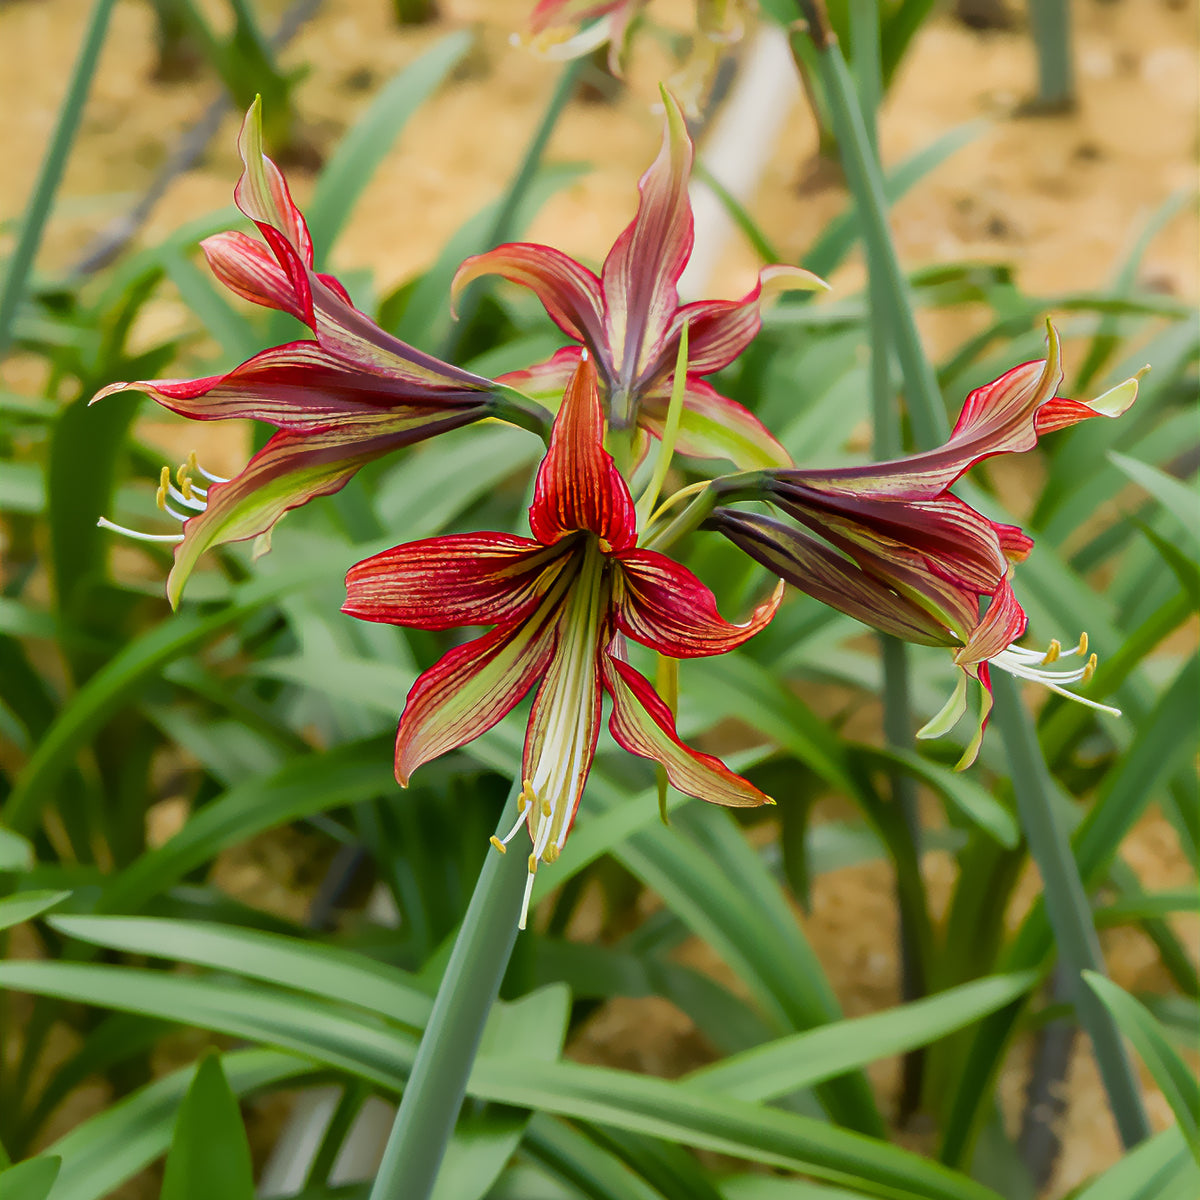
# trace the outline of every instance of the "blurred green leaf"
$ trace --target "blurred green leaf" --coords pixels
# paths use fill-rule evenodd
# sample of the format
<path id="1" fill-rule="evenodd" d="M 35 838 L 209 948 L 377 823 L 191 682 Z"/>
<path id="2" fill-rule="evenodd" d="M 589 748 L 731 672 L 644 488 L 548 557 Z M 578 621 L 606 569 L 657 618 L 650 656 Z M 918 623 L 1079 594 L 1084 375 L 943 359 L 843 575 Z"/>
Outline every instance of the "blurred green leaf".
<path id="1" fill-rule="evenodd" d="M 407 973 L 348 950 L 264 933 L 199 922 L 144 918 L 74 916 L 54 919 L 54 927 L 64 934 L 97 945 L 141 955 L 206 966 L 338 1001 L 342 1001 L 417 1028 L 424 1026 L 432 1002 L 426 993 L 413 984 Z"/>
<path id="2" fill-rule="evenodd" d="M 23 892 L 0 899 L 0 931 L 36 917 L 54 907 L 72 894 L 68 891 L 39 890 Z"/>
<path id="3" fill-rule="evenodd" d="M 473 37 L 464 29 L 440 40 L 391 79 L 375 96 L 367 110 L 343 136 L 319 178 L 306 214 L 320 270 L 352 209 L 409 118 L 423 104 L 470 47 Z"/>
<path id="4" fill-rule="evenodd" d="M 1174 1114 L 1193 1156 L 1200 1166 L 1200 1090 L 1192 1071 L 1170 1044 L 1157 1021 L 1140 1002 L 1101 974 L 1084 971 L 1084 980 L 1112 1015 L 1122 1032 L 1132 1043 L 1164 1095 Z"/>
<path id="5" fill-rule="evenodd" d="M 201 1059 L 189 1088 L 180 1105 L 170 1148 L 167 1155 L 160 1200 L 253 1200 L 255 1193 L 250 1149 L 238 1105 L 221 1068 L 219 1056 L 211 1051 Z"/>
<path id="6" fill-rule="evenodd" d="M 37 515 L 45 512 L 46 494 L 41 470 L 33 463 L 6 460 L 0 480 L 0 511 Z"/>
<path id="7" fill-rule="evenodd" d="M 389 738 L 348 744 L 326 753 L 296 757 L 268 779 L 251 780 L 228 791 L 191 817 L 177 834 L 161 846 L 142 855 L 106 886 L 96 905 L 103 911 L 116 912 L 137 908 L 195 868 L 210 860 L 219 850 L 269 828 L 315 813 L 372 798 L 395 788 Z"/>
<path id="8" fill-rule="evenodd" d="M 932 762 L 915 752 L 895 747 L 877 747 L 859 743 L 849 743 L 851 752 L 861 757 L 899 766 L 919 781 L 927 784 L 953 805 L 970 821 L 982 829 L 1002 845 L 1011 849 L 1019 843 L 1020 834 L 1015 817 L 984 787 L 967 775 L 949 769 Z"/>
<path id="9" fill-rule="evenodd" d="M 29 870 L 33 865 L 35 859 L 33 846 L 27 839 L 4 827 L 0 827 L 0 872 Z"/>
<path id="10" fill-rule="evenodd" d="M 717 1091 L 743 1099 L 761 1101 L 771 1100 L 882 1058 L 906 1052 L 929 1043 L 967 1025 L 1026 994 L 1038 982 L 1037 972 L 1025 972 L 971 982 L 943 993 L 860 1018 L 834 1022 L 821 1028 L 764 1044 L 693 1073 L 687 1080 L 708 1090 Z"/>
<path id="11" fill-rule="evenodd" d="M 1200 1188 L 1200 1173 L 1177 1126 L 1172 1127 L 1153 1137 L 1131 1151 L 1076 1194 L 1075 1200 L 1192 1200 Z"/>
<path id="12" fill-rule="evenodd" d="M 110 1108 L 86 1120 L 49 1147 L 64 1163 L 50 1200 L 102 1200 L 167 1150 L 175 1123 L 176 1113 L 197 1069 L 190 1066 L 158 1080 L 115 1102 Z M 293 1082 L 314 1072 L 311 1061 L 257 1048 L 223 1055 L 222 1066 L 230 1087 L 239 1096 L 271 1086 Z"/>
<path id="13" fill-rule="evenodd" d="M 6 1200 L 48 1200 L 61 1167 L 61 1159 L 56 1156 L 44 1156 L 25 1161 L 0 1171 L 0 1195 Z"/>
<path id="14" fill-rule="evenodd" d="M 238 592 L 234 601 L 213 615 L 206 617 L 180 612 L 138 637 L 95 673 L 62 710 L 32 756 L 2 810 L 5 823 L 20 833 L 34 828 L 42 805 L 48 802 L 59 779 L 71 767 L 76 753 L 130 697 L 170 661 L 191 651 L 242 618 L 266 605 L 300 581 L 295 577 L 276 577 L 250 583 Z"/>
<path id="15" fill-rule="evenodd" d="M 1188 485 L 1153 466 L 1114 451 L 1109 451 L 1108 458 L 1129 477 L 1151 495 L 1169 512 L 1174 516 L 1194 548 L 1200 547 L 1200 499 L 1194 487 Z"/>

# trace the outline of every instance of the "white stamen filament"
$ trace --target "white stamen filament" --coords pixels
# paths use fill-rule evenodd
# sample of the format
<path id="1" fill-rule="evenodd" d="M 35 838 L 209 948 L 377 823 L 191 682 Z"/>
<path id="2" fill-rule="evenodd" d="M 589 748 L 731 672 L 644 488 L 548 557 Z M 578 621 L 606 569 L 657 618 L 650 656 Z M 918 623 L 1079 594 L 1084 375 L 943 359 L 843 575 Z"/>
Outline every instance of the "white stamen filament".
<path id="1" fill-rule="evenodd" d="M 197 465 L 195 453 L 191 452 L 185 463 L 181 464 L 174 475 L 177 483 L 172 481 L 170 468 L 163 466 L 155 499 L 159 509 L 181 523 L 188 521 L 192 514 L 206 511 L 209 490 L 195 486 L 192 480 L 192 473 L 197 472 L 216 484 L 229 481 L 211 474 Z M 152 543 L 180 543 L 185 539 L 183 534 L 154 534 L 131 529 L 101 517 L 97 523 L 99 527 L 114 531 L 132 539 Z M 173 500 L 187 511 L 181 511 L 172 505 L 168 500 Z"/>
<path id="2" fill-rule="evenodd" d="M 166 490 L 168 496 L 193 511 L 204 511 L 206 505 L 198 489 L 190 488 L 191 496 L 186 495 L 172 484 L 168 484 Z"/>
<path id="3" fill-rule="evenodd" d="M 173 543 L 178 544 L 184 540 L 184 534 L 152 534 L 130 529 L 115 523 L 102 516 L 97 521 L 98 527 L 110 530 L 136 540 L 159 543 Z"/>
<path id="4" fill-rule="evenodd" d="M 1095 672 L 1098 657 L 1092 653 L 1080 666 L 1054 671 L 1049 665 L 1068 657 L 1087 654 L 1087 638 L 1084 634 L 1075 648 L 1062 652 L 1053 641 L 1048 651 L 1042 652 L 1015 647 L 1009 647 L 989 660 L 990 664 L 1003 670 L 1016 677 L 1036 682 L 1057 694 L 1096 710 L 1120 717 L 1120 710 L 1066 690 L 1064 684 L 1087 683 Z"/>

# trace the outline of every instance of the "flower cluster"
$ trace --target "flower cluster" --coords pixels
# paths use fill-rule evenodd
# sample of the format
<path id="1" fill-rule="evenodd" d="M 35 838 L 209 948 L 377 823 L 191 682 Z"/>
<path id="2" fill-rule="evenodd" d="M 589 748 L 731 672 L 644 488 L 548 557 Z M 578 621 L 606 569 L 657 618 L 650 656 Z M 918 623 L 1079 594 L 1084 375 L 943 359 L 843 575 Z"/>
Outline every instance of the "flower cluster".
<path id="1" fill-rule="evenodd" d="M 1094 416 L 1118 417 L 1137 397 L 1134 379 L 1087 403 L 1060 398 L 1061 349 L 1051 326 L 1047 359 L 1018 366 L 970 395 L 945 445 L 895 461 L 827 470 L 800 468 L 754 414 L 720 393 L 705 379 L 739 356 L 760 329 L 762 305 L 770 291 L 824 286 L 807 271 L 770 265 L 743 299 L 679 304 L 677 285 L 692 249 L 693 225 L 687 189 L 694 153 L 678 104 L 666 91 L 663 148 L 640 181 L 638 209 L 596 273 L 552 247 L 525 243 L 506 244 L 464 262 L 452 290 L 490 273 L 532 290 L 569 342 L 547 361 L 490 381 L 423 353 L 387 334 L 357 309 L 337 279 L 316 272 L 309 232 L 280 172 L 262 150 L 257 104 L 248 114 L 238 143 L 245 166 L 234 197 L 263 240 L 228 231 L 202 243 L 213 273 L 238 296 L 298 317 L 313 336 L 264 351 L 226 374 L 199 379 L 114 383 L 97 395 L 138 388 L 172 411 L 198 420 L 248 416 L 276 425 L 276 434 L 233 480 L 219 479 L 190 462 L 160 480 L 159 505 L 183 524 L 180 533 L 139 535 L 178 543 L 167 592 L 175 604 L 200 555 L 212 546 L 266 535 L 285 511 L 342 487 L 360 466 L 391 451 L 488 416 L 549 432 L 529 511 L 530 538 L 499 531 L 445 536 L 399 545 L 350 569 L 344 612 L 361 619 L 430 630 L 484 625 L 489 631 L 452 649 L 413 683 L 397 730 L 396 775 L 405 786 L 418 766 L 475 738 L 501 720 L 536 686 L 524 747 L 519 821 L 495 846 L 502 851 L 524 823 L 531 839 L 526 907 L 538 864 L 555 860 L 569 833 L 596 749 L 606 694 L 612 738 L 628 752 L 658 761 L 675 788 L 724 805 L 758 805 L 769 798 L 718 760 L 681 742 L 670 707 L 628 659 L 629 640 L 671 659 L 721 654 L 738 646 L 772 620 L 784 583 L 740 625 L 724 621 L 708 588 L 668 554 L 671 528 L 649 515 L 672 454 L 731 463 L 738 471 L 701 486 L 688 527 L 715 529 L 784 581 L 875 628 L 906 640 L 950 649 L 961 676 L 951 700 L 921 734 L 943 733 L 965 712 L 968 679 L 981 684 L 982 712 L 962 765 L 975 758 L 990 708 L 990 668 L 997 667 L 1053 688 L 1088 680 L 1095 663 L 1083 639 L 1070 651 L 1016 648 L 1027 622 L 1012 587 L 1013 569 L 1033 548 L 1022 530 L 992 521 L 949 491 L 966 470 L 989 456 L 1030 450 L 1041 435 Z M 656 452 L 652 484 L 636 505 L 630 485 L 637 466 Z M 733 505 L 765 501 L 778 515 Z"/>
<path id="2" fill-rule="evenodd" d="M 528 17 L 528 34 L 512 38 L 518 44 L 524 44 L 538 56 L 556 61 L 585 56 L 608 44 L 608 69 L 619 78 L 634 30 L 646 5 L 646 0 L 539 0 Z M 699 101 L 714 76 L 721 54 L 743 35 L 745 0 L 696 0 L 690 48 L 682 65 L 670 81 L 673 94 L 680 99 L 689 116 L 699 116 Z"/>

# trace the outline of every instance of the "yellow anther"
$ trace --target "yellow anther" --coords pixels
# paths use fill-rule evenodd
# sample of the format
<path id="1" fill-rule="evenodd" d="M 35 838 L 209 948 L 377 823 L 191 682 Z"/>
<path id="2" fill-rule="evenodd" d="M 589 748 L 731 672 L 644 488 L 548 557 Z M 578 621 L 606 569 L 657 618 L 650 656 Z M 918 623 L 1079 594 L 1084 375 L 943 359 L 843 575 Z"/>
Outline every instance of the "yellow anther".
<path id="1" fill-rule="evenodd" d="M 1042 665 L 1046 665 L 1056 662 L 1060 658 L 1061 652 L 1061 644 L 1057 639 L 1053 639 L 1050 643 L 1044 656 L 1041 661 Z"/>
<path id="2" fill-rule="evenodd" d="M 552 816 L 553 809 L 549 799 L 543 799 L 541 803 L 541 812 L 544 818 L 548 818 Z"/>
<path id="3" fill-rule="evenodd" d="M 160 482 L 156 496 L 156 502 L 159 509 L 165 511 L 168 488 L 170 487 L 170 471 L 168 467 L 163 465 L 160 475 Z"/>
<path id="4" fill-rule="evenodd" d="M 1097 655 L 1093 653 L 1089 658 L 1085 666 L 1081 681 L 1084 684 L 1088 683 L 1094 675 L 1098 661 Z"/>
<path id="5" fill-rule="evenodd" d="M 545 848 L 543 855 L 543 861 L 547 863 L 554 863 L 559 856 L 559 848 L 556 844 L 552 843 Z"/>
<path id="6" fill-rule="evenodd" d="M 613 550 L 612 544 L 604 537 L 598 538 L 600 550 L 606 554 L 611 554 Z"/>
<path id="7" fill-rule="evenodd" d="M 1088 651 L 1089 640 L 1086 632 L 1081 632 L 1078 647 L 1078 653 L 1081 655 L 1086 655 Z"/>
<path id="8" fill-rule="evenodd" d="M 507 852 L 507 848 L 500 838 L 495 835 L 492 835 L 489 840 L 492 846 L 494 846 L 500 853 L 504 854 Z"/>
<path id="9" fill-rule="evenodd" d="M 536 874 L 538 863 L 537 856 L 531 853 L 528 859 L 528 870 L 530 874 Z"/>
<path id="10" fill-rule="evenodd" d="M 193 500 L 192 480 L 185 474 L 181 476 L 177 473 L 177 480 L 180 491 L 186 500 Z"/>
<path id="11" fill-rule="evenodd" d="M 518 809 L 518 813 L 523 814 L 529 802 L 529 797 L 525 791 L 523 791 L 519 794 L 517 803 Z"/>

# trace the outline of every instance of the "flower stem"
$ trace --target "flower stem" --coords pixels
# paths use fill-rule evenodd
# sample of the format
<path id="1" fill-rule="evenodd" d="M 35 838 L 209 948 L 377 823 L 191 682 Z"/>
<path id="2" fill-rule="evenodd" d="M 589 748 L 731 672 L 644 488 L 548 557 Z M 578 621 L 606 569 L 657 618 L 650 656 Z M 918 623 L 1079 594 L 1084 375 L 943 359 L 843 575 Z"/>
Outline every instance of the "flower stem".
<path id="1" fill-rule="evenodd" d="M 1014 683 L 998 671 L 993 678 L 996 720 L 1003 733 L 1011 762 L 1010 773 L 1017 796 L 1020 822 L 1042 878 L 1048 914 L 1063 961 L 1069 964 L 1078 1019 L 1090 1036 L 1122 1141 L 1129 1146 L 1147 1136 L 1148 1129 L 1138 1086 L 1113 1019 L 1081 980 L 1080 970 L 1102 962 L 1077 862 L 1051 811 L 1052 784 L 1030 717 L 1023 707 Z M 866 245 L 874 269 L 876 260 L 889 302 L 889 319 L 903 376 L 914 441 L 919 449 L 931 449 L 947 438 L 949 425 L 935 377 L 921 345 L 907 285 L 890 234 L 881 175 L 847 68 L 820 0 L 797 0 L 815 45 L 821 77 L 829 104 L 848 182 L 856 200 Z"/>
<path id="2" fill-rule="evenodd" d="M 1038 91 L 1036 107 L 1040 113 L 1062 113 L 1074 107 L 1075 101 L 1071 45 L 1071 24 L 1068 0 L 1029 0 L 1029 19 L 1037 54 L 1038 68 Z"/>
<path id="3" fill-rule="evenodd" d="M 874 254 L 868 254 L 869 330 L 873 457 L 878 460 L 894 459 L 904 451 L 896 392 L 892 382 L 893 334 L 884 264 Z M 875 0 L 851 0 L 850 17 L 858 101 L 874 167 L 881 170 L 878 148 L 877 111 L 883 90 L 878 6 Z M 905 888 L 898 863 L 896 893 L 899 912 L 899 949 L 902 1001 L 914 1001 L 928 992 L 931 925 L 922 892 Z M 911 746 L 915 725 L 911 711 L 907 647 L 903 641 L 882 632 L 879 637 L 883 678 L 883 733 L 886 744 L 903 752 Z M 917 792 L 912 776 L 898 767 L 889 772 L 890 789 L 919 879 L 922 838 Z M 920 1108 L 925 1071 L 925 1050 L 920 1046 L 903 1055 L 898 1112 L 901 1126 Z"/>
<path id="4" fill-rule="evenodd" d="M 1007 749 L 1020 822 L 1033 858 L 1042 877 L 1046 909 L 1055 938 L 1069 998 L 1073 1001 L 1080 1024 L 1088 1031 L 1122 1143 L 1127 1149 L 1148 1137 L 1150 1131 L 1137 1080 L 1117 1026 L 1081 976 L 1084 969 L 1106 974 L 1089 904 L 1068 837 L 1054 815 L 1052 785 L 1031 720 L 1020 700 L 1015 681 L 1000 671 L 994 675 L 995 717 Z"/>
<path id="5" fill-rule="evenodd" d="M 488 1014 L 495 999 L 515 943 L 518 917 L 528 871 L 525 855 L 488 852 L 445 971 L 370 1196 L 370 1200 L 426 1200 L 430 1196 L 466 1090 L 467 1083 Z M 514 785 L 496 831 L 502 836 L 514 822 L 519 785 Z"/>
<path id="6" fill-rule="evenodd" d="M 79 122 L 106 33 L 115 0 L 95 0 L 67 92 L 59 112 L 58 120 L 25 213 L 16 247 L 13 252 L 0 293 L 0 360 L 4 356 L 11 341 L 13 325 L 38 248 Z"/>
<path id="7" fill-rule="evenodd" d="M 687 507 L 667 526 L 659 532 L 651 532 L 642 543 L 644 548 L 665 552 L 685 536 L 700 527 L 720 501 L 759 500 L 766 498 L 763 484 L 764 472 L 755 470 L 737 473 L 712 479 Z"/>

